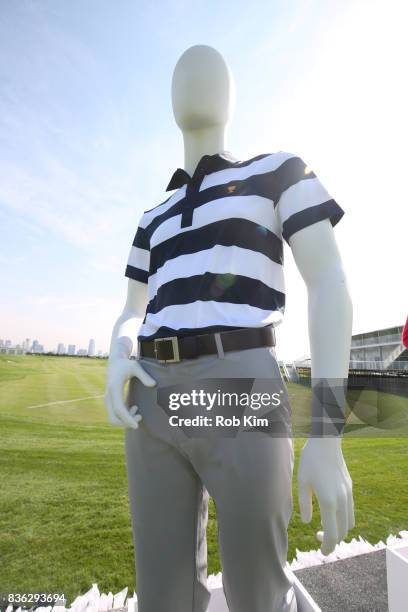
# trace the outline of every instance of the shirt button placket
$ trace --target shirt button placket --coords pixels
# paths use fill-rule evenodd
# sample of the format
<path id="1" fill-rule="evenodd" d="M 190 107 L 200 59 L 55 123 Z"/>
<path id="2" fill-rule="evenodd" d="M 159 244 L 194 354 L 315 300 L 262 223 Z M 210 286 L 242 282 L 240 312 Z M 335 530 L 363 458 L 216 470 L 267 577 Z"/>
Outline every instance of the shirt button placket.
<path id="1" fill-rule="evenodd" d="M 195 199 L 198 192 L 206 171 L 204 167 L 196 170 L 191 180 L 187 184 L 185 199 L 183 205 L 181 223 L 181 227 L 187 227 L 192 225 L 192 221 L 194 209 Z"/>

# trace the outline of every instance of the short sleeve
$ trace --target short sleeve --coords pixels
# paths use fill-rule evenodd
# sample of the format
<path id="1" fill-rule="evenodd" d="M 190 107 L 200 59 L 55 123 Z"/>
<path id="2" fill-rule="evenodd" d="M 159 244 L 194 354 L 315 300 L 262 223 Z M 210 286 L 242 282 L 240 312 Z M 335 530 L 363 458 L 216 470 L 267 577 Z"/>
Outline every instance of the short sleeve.
<path id="1" fill-rule="evenodd" d="M 274 203 L 279 213 L 282 226 L 282 236 L 288 244 L 289 238 L 296 232 L 308 226 L 325 219 L 329 219 L 333 227 L 337 224 L 344 214 L 344 211 L 326 189 L 315 174 L 300 157 L 292 155 L 282 163 L 275 173 L 276 181 L 275 189 L 278 196 Z"/>
<path id="2" fill-rule="evenodd" d="M 143 214 L 139 221 L 136 233 L 133 240 L 130 250 L 125 271 L 125 276 L 127 277 L 147 284 L 148 280 L 150 263 L 150 241 L 146 230 L 143 225 Z"/>

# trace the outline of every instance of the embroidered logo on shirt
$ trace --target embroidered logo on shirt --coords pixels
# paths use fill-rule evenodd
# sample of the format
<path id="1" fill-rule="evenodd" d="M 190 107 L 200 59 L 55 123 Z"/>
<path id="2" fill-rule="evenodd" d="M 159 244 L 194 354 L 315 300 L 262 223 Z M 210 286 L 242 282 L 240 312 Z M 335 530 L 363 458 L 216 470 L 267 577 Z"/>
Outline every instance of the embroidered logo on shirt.
<path id="1" fill-rule="evenodd" d="M 229 193 L 231 193 L 235 191 L 236 187 L 236 185 L 232 185 L 227 187 Z"/>

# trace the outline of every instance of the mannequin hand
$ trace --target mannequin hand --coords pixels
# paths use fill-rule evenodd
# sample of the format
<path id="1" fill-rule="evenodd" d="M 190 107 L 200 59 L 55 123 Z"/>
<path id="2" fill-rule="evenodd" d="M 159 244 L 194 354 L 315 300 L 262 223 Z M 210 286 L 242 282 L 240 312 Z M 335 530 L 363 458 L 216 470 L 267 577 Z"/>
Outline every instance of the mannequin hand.
<path id="1" fill-rule="evenodd" d="M 354 506 L 352 492 L 352 481 L 343 457 L 340 438 L 309 438 L 302 450 L 298 472 L 299 505 L 302 522 L 309 523 L 312 518 L 312 494 L 315 492 L 319 505 L 323 530 L 316 533 L 317 537 L 322 543 L 321 552 L 325 555 L 331 554 L 337 543 L 343 541 L 349 531 L 355 527 Z"/>
<path id="2" fill-rule="evenodd" d="M 156 386 L 156 381 L 143 369 L 138 360 L 132 359 L 125 357 L 118 357 L 108 362 L 107 382 L 105 396 L 105 404 L 108 410 L 110 424 L 137 429 L 138 424 L 142 417 L 138 412 L 138 407 L 135 405 L 128 409 L 123 398 L 123 391 L 125 384 L 130 378 L 135 377 L 139 379 L 144 385 L 151 387 Z"/>

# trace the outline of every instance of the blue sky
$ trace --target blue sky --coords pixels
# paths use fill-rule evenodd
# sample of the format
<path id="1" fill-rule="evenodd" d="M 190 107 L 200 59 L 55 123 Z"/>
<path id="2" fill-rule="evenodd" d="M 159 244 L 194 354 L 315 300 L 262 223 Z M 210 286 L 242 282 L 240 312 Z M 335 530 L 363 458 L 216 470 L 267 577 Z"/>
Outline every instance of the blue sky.
<path id="1" fill-rule="evenodd" d="M 85 347 L 93 336 L 99 349 L 108 350 L 112 326 L 123 308 L 127 288 L 124 267 L 140 213 L 169 197 L 164 190 L 174 169 L 183 165 L 182 137 L 173 119 L 170 92 L 172 73 L 179 56 L 193 44 L 209 44 L 220 51 L 230 66 L 236 82 L 237 105 L 227 133 L 226 148 L 240 159 L 278 150 L 294 151 L 305 159 L 346 212 L 335 230 L 354 302 L 353 333 L 403 323 L 408 312 L 406 258 L 408 205 L 405 185 L 408 100 L 404 85 L 406 47 L 403 2 L 339 1 L 135 2 L 131 0 L 22 1 L 3 0 L 0 7 L 0 195 L 1 337 L 19 341 L 26 337 L 37 338 L 52 350 L 59 341 Z M 278 356 L 289 360 L 308 352 L 307 295 L 289 248 L 285 246 L 287 305 L 284 323 L 278 328 Z"/>

